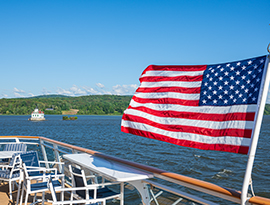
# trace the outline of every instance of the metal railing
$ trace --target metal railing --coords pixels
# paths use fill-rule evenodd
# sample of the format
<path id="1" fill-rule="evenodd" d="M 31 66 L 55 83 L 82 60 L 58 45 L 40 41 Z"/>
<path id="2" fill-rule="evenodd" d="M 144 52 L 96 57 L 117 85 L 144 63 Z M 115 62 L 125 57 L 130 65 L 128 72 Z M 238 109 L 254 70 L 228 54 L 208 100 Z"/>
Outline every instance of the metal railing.
<path id="1" fill-rule="evenodd" d="M 41 152 L 45 161 L 48 161 L 47 153 L 45 148 L 53 150 L 55 161 L 60 162 L 61 158 L 60 156 L 64 154 L 73 153 L 86 153 L 127 165 L 146 171 L 153 173 L 155 178 L 163 180 L 179 185 L 213 196 L 236 203 L 241 204 L 241 192 L 233 189 L 226 188 L 207 182 L 164 170 L 115 157 L 110 155 L 103 154 L 103 153 L 80 147 L 61 142 L 44 137 L 32 136 L 0 136 L 0 145 L 10 143 L 12 139 L 17 143 L 22 143 L 34 145 L 40 145 Z M 152 196 L 152 200 L 153 204 L 159 204 L 158 199 L 164 191 L 174 194 L 176 196 L 180 196 L 171 204 L 175 204 L 179 202 L 184 199 L 189 199 L 187 200 L 193 201 L 193 204 L 216 204 L 214 203 L 192 194 L 188 194 L 173 188 L 155 182 L 150 180 L 144 180 L 145 183 L 149 184 L 150 190 L 150 195 Z M 270 204 L 270 199 L 258 196 L 254 196 L 249 199 L 249 204 Z M 59 165 L 58 169 L 62 172 L 62 167 Z M 152 190 L 160 190 L 155 192 Z"/>

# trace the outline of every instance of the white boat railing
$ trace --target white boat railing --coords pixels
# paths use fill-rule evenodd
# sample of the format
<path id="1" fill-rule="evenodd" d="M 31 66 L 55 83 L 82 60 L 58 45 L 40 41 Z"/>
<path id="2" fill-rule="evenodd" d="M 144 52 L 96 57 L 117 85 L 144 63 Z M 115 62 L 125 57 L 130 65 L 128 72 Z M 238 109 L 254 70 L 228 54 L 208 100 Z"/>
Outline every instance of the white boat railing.
<path id="1" fill-rule="evenodd" d="M 51 150 L 56 161 L 60 163 L 62 154 L 81 153 L 86 153 L 97 156 L 133 167 L 152 173 L 155 177 L 154 180 L 145 180 L 144 183 L 148 184 L 150 188 L 150 196 L 152 197 L 151 201 L 155 204 L 161 204 L 158 199 L 164 200 L 164 193 L 167 193 L 167 197 L 172 201 L 170 204 L 176 204 L 182 201 L 188 200 L 193 204 L 215 204 L 217 203 L 212 201 L 218 201 L 212 197 L 210 197 L 211 201 L 205 199 L 209 195 L 239 204 L 241 203 L 241 192 L 233 189 L 223 187 L 207 182 L 164 170 L 119 158 L 88 149 L 72 145 L 47 138 L 35 136 L 0 136 L 0 145 L 11 143 L 24 143 L 30 145 L 40 146 L 40 150 L 43 156 L 44 161 L 48 161 L 48 155 L 47 150 Z M 179 185 L 199 192 L 202 194 L 197 195 L 184 192 L 166 185 L 159 183 L 164 180 L 175 185 L 172 187 L 179 186 Z M 270 204 L 270 199 L 258 196 L 254 196 L 249 199 L 249 204 Z M 59 171 L 63 171 L 61 165 L 58 165 Z M 168 197 L 168 192 L 172 196 Z"/>

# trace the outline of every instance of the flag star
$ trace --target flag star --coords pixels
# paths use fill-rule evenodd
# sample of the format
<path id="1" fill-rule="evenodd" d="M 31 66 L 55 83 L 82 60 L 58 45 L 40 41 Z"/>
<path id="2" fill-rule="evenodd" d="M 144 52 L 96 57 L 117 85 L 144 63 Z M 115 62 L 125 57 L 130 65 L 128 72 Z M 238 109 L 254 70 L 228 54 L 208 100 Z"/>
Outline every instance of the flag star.
<path id="1" fill-rule="evenodd" d="M 226 67 L 229 67 L 230 65 L 231 64 L 227 64 Z"/>
<path id="2" fill-rule="evenodd" d="M 210 79 L 209 77 L 209 81 L 212 81 L 213 80 L 212 76 Z"/>
<path id="3" fill-rule="evenodd" d="M 247 82 L 248 85 L 250 82 L 250 80 L 245 81 Z"/>
<path id="4" fill-rule="evenodd" d="M 218 93 L 217 92 L 215 89 L 213 92 L 214 95 Z"/>
<path id="5" fill-rule="evenodd" d="M 227 104 L 228 100 L 224 100 L 224 104 Z"/>
<path id="6" fill-rule="evenodd" d="M 227 71 L 223 74 L 226 76 L 228 76 L 229 73 Z"/>
<path id="7" fill-rule="evenodd" d="M 253 71 L 248 71 L 249 76 L 252 72 Z"/>
<path id="8" fill-rule="evenodd" d="M 243 75 L 241 78 L 242 78 L 243 80 L 247 77 Z"/>
<path id="9" fill-rule="evenodd" d="M 224 70 L 224 68 L 221 68 L 220 71 L 223 72 Z"/>
<path id="10" fill-rule="evenodd" d="M 261 80 L 258 78 L 255 80 L 258 82 Z"/>
<path id="11" fill-rule="evenodd" d="M 206 86 L 209 84 L 206 82 L 203 84 Z"/>
<path id="12" fill-rule="evenodd" d="M 207 74 L 206 77 L 208 78 L 210 75 L 211 74 Z"/>
<path id="13" fill-rule="evenodd" d="M 239 62 L 238 61 L 237 66 L 240 66 L 241 62 Z"/>
<path id="14" fill-rule="evenodd" d="M 255 78 L 257 76 L 255 74 L 251 77 Z"/>
<path id="15" fill-rule="evenodd" d="M 252 63 L 251 59 L 249 62 L 248 60 L 248 65 L 252 64 Z"/>
<path id="16" fill-rule="evenodd" d="M 211 71 L 213 74 L 215 72 L 213 68 Z"/>
<path id="17" fill-rule="evenodd" d="M 225 81 L 224 84 L 227 85 L 228 85 L 228 81 Z"/>
<path id="18" fill-rule="evenodd" d="M 240 98 L 243 96 L 240 92 L 239 97 Z"/>
<path id="19" fill-rule="evenodd" d="M 221 98 L 224 96 L 220 95 L 218 97 L 219 99 L 223 99 Z"/>
<path id="20" fill-rule="evenodd" d="M 240 82 L 241 81 L 236 81 L 236 85 L 238 85 Z"/>
<path id="21" fill-rule="evenodd" d="M 262 69 L 259 69 L 258 71 L 259 73 L 262 72 Z"/>
<path id="22" fill-rule="evenodd" d="M 261 58 L 260 63 L 263 63 L 264 61 L 264 59 L 262 59 Z"/>
<path id="23" fill-rule="evenodd" d="M 237 100 L 235 99 L 233 100 L 234 104 Z"/>
<path id="24" fill-rule="evenodd" d="M 216 98 L 214 101 L 213 99 L 213 103 L 216 104 L 217 102 Z"/>
<path id="25" fill-rule="evenodd" d="M 252 89 L 255 85 L 253 84 L 251 84 Z"/>
<path id="26" fill-rule="evenodd" d="M 252 95 L 252 93 L 249 93 L 249 97 L 253 96 Z"/>
<path id="27" fill-rule="evenodd" d="M 230 99 L 233 99 L 234 96 L 232 95 L 230 95 Z"/>
<path id="28" fill-rule="evenodd" d="M 219 80 L 222 80 L 224 78 L 221 76 L 220 75 Z"/>
<path id="29" fill-rule="evenodd" d="M 218 76 L 218 73 L 215 73 L 215 76 Z"/>
<path id="30" fill-rule="evenodd" d="M 251 99 L 254 101 L 257 99 L 254 97 Z"/>
<path id="31" fill-rule="evenodd" d="M 234 80 L 234 76 L 231 76 L 230 79 L 233 80 Z"/>
<path id="32" fill-rule="evenodd" d="M 222 65 L 218 65 L 217 68 L 220 68 L 221 66 Z"/>
<path id="33" fill-rule="evenodd" d="M 218 83 L 216 81 L 212 84 L 217 85 Z"/>
<path id="34" fill-rule="evenodd" d="M 219 86 L 219 90 L 222 90 L 223 87 L 221 86 Z"/>
<path id="35" fill-rule="evenodd" d="M 206 100 L 201 101 L 205 104 L 206 104 Z"/>
<path id="36" fill-rule="evenodd" d="M 246 100 L 246 98 L 244 98 L 243 101 L 244 103 Z"/>
<path id="37" fill-rule="evenodd" d="M 248 93 L 249 90 L 247 89 L 245 89 L 245 93 Z"/>
<path id="38" fill-rule="evenodd" d="M 254 91 L 257 92 L 258 90 L 258 88 L 255 88 Z"/>
<path id="39" fill-rule="evenodd" d="M 258 65 L 256 63 L 253 67 L 256 69 L 257 67 L 258 69 Z"/>
<path id="40" fill-rule="evenodd" d="M 226 90 L 225 89 L 224 94 L 228 94 L 228 91 Z"/>
<path id="41" fill-rule="evenodd" d="M 234 69 L 234 67 L 229 68 L 231 69 L 232 72 Z"/>
<path id="42" fill-rule="evenodd" d="M 234 88 L 233 84 L 232 86 L 231 84 L 230 89 L 233 90 Z"/>
<path id="43" fill-rule="evenodd" d="M 240 75 L 240 72 L 238 71 L 236 71 L 236 75 Z"/>
<path id="44" fill-rule="evenodd" d="M 212 96 L 210 95 L 206 96 L 209 98 L 207 99 L 211 99 Z"/>
<path id="45" fill-rule="evenodd" d="M 210 67 L 209 70 L 212 70 L 214 68 Z"/>
<path id="46" fill-rule="evenodd" d="M 241 89 L 244 89 L 246 87 L 243 85 L 242 84 Z"/>
<path id="47" fill-rule="evenodd" d="M 240 92 L 237 90 L 234 92 L 237 94 Z"/>
<path id="48" fill-rule="evenodd" d="M 242 66 L 242 70 L 245 70 L 246 66 Z"/>
<path id="49" fill-rule="evenodd" d="M 212 87 L 210 86 L 207 88 L 210 90 L 212 90 Z"/>

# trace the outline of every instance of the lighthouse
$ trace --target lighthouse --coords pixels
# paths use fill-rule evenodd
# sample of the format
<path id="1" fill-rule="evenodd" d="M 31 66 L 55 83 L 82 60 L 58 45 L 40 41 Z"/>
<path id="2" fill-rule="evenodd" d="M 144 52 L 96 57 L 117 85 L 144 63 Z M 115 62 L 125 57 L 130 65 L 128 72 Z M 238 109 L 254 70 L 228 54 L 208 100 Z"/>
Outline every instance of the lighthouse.
<path id="1" fill-rule="evenodd" d="M 31 118 L 29 118 L 29 120 L 34 121 L 40 121 L 45 120 L 44 116 L 44 112 L 39 110 L 37 106 L 31 114 Z"/>

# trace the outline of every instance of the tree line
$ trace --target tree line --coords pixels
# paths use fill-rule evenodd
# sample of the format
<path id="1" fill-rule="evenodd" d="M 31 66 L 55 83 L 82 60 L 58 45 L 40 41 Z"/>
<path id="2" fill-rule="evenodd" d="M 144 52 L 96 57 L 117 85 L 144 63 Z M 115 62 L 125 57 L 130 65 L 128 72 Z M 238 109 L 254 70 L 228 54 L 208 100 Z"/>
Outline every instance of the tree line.
<path id="1" fill-rule="evenodd" d="M 31 98 L 24 98 L 0 99 L 0 114 L 11 115 L 27 115 L 31 114 L 38 105 L 39 110 L 44 111 L 44 114 L 62 114 L 62 111 L 67 111 L 71 109 L 77 109 L 79 110 L 77 114 L 86 115 L 122 115 L 124 111 L 128 106 L 132 97 L 133 96 L 127 96 L 105 95 L 96 95 L 75 97 L 71 97 L 52 95 L 54 96 L 43 96 Z M 52 109 L 45 110 L 50 107 Z"/>
<path id="2" fill-rule="evenodd" d="M 124 111 L 128 106 L 132 97 L 132 96 L 101 95 L 92 95 L 88 96 L 72 97 L 53 95 L 48 95 L 31 98 L 24 98 L 0 99 L 0 114 L 9 115 L 30 115 L 37 106 L 40 110 L 44 111 L 44 114 L 62 114 L 62 111 L 68 111 L 71 109 L 77 109 L 79 110 L 77 114 L 82 115 L 122 115 Z M 266 104 L 264 112 L 265 116 L 270 114 L 270 105 Z M 51 108 L 50 110 L 46 110 L 47 108 Z"/>

